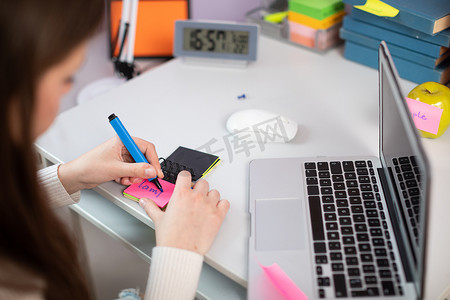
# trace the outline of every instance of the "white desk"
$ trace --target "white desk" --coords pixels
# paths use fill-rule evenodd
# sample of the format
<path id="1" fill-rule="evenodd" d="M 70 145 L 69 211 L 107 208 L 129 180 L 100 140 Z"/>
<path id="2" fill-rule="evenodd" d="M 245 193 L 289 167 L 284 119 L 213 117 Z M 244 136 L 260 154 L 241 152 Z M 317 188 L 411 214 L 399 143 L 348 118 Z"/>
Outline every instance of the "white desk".
<path id="1" fill-rule="evenodd" d="M 323 55 L 261 37 L 257 62 L 244 69 L 203 67 L 184 64 L 179 58 L 170 61 L 89 102 L 62 113 L 47 133 L 38 140 L 37 144 L 41 154 L 51 162 L 66 162 L 73 159 L 116 134 L 106 119 L 113 112 L 119 116 L 132 135 L 147 139 L 155 144 L 159 156 L 166 157 L 180 145 L 205 151 L 204 145 L 209 144 L 211 150 L 222 158 L 222 163 L 207 176 L 212 188 L 216 188 L 231 204 L 230 210 L 214 244 L 204 261 L 239 285 L 246 286 L 247 272 L 247 248 L 249 229 L 249 217 L 247 208 L 248 162 L 254 158 L 275 157 L 335 155 L 376 155 L 378 151 L 377 127 L 378 101 L 378 76 L 375 70 L 345 60 L 342 56 L 342 46 Z M 441 269 L 442 265 L 450 266 L 450 257 L 441 253 L 450 253 L 450 242 L 439 240 L 437 233 L 450 228 L 450 223 L 444 213 L 450 211 L 450 202 L 445 201 L 446 188 L 443 177 L 450 175 L 450 158 L 447 153 L 450 143 L 450 132 L 437 140 L 424 140 L 426 151 L 430 154 L 434 177 L 440 181 L 433 189 L 432 217 L 428 269 L 433 278 L 430 282 L 430 293 L 436 297 L 450 281 L 450 271 Z M 232 112 L 247 108 L 263 108 L 286 115 L 299 123 L 299 132 L 294 140 L 287 144 L 265 144 L 264 150 L 254 144 L 248 149 L 240 147 L 234 149 L 225 126 L 226 119 Z M 123 187 L 113 182 L 101 185 L 96 191 L 148 226 L 153 227 L 152 221 L 148 218 L 138 204 L 121 196 Z M 402 81 L 405 94 L 416 85 L 410 82 Z M 236 97 L 245 93 L 247 97 L 244 101 Z M 439 262 L 432 255 L 442 255 Z"/>

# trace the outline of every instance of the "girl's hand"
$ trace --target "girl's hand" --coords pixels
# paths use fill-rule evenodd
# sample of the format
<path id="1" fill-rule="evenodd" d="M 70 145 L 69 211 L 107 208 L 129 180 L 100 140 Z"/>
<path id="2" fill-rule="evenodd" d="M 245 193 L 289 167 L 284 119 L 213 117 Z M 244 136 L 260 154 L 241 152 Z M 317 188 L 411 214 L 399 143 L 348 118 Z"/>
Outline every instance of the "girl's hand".
<path id="1" fill-rule="evenodd" d="M 227 200 L 221 200 L 218 190 L 209 190 L 209 186 L 208 182 L 204 180 L 199 180 L 191 190 L 191 177 L 190 173 L 186 171 L 182 171 L 178 175 L 175 188 L 172 196 L 164 213 L 152 200 L 146 199 L 141 199 L 140 204 L 155 224 L 156 238 L 157 246 L 162 246 L 173 247 L 193 251 L 203 255 L 209 250 L 229 209 L 230 205 Z"/>
<path id="2" fill-rule="evenodd" d="M 139 148 L 150 163 L 135 163 L 131 155 L 118 137 L 114 137 L 74 160 L 65 164 L 60 165 L 58 172 L 59 178 L 68 193 L 71 194 L 78 191 L 78 190 L 92 188 L 102 183 L 113 180 L 124 185 L 129 185 L 143 179 L 152 178 L 156 176 L 162 179 L 163 175 L 155 148 L 153 144 L 144 140 L 132 137 Z"/>

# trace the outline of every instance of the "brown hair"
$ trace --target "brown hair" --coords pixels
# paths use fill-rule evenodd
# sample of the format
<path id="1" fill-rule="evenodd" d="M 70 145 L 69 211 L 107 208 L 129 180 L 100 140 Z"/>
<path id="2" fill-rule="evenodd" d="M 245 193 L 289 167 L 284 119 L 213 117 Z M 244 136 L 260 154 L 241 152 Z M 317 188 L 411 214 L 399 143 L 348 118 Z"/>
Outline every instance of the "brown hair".
<path id="1" fill-rule="evenodd" d="M 104 0 L 1 0 L 0 5 L 0 125 L 0 168 L 1 174 L 0 191 L 0 255 L 8 258 L 31 269 L 46 281 L 45 299 L 90 299 L 85 279 L 78 262 L 75 246 L 64 226 L 57 218 L 48 205 L 46 196 L 38 185 L 36 163 L 31 125 L 36 91 L 40 77 L 50 68 L 63 60 L 72 50 L 90 37 L 103 19 Z M 20 117 L 21 129 L 14 129 L 20 133 L 20 142 L 13 138 L 10 118 L 13 105 Z"/>

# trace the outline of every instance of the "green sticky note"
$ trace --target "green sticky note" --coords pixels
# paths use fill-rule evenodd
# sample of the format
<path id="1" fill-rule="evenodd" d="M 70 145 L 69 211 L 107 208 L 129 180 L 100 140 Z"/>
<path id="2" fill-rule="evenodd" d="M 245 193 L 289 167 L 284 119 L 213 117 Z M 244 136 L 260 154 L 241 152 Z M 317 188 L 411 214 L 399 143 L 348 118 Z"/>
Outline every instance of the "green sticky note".
<path id="1" fill-rule="evenodd" d="M 312 0 L 314 1 L 308 0 L 289 0 L 288 4 L 289 10 L 320 20 L 322 20 L 334 14 L 343 10 L 344 6 L 342 0 Z"/>

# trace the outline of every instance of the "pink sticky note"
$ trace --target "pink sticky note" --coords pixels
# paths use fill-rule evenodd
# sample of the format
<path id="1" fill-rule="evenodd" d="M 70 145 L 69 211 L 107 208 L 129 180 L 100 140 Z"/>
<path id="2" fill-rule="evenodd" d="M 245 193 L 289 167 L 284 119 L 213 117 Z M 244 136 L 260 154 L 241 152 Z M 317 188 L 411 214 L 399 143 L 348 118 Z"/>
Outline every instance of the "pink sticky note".
<path id="1" fill-rule="evenodd" d="M 289 277 L 281 268 L 278 264 L 275 263 L 270 266 L 266 266 L 260 265 L 264 272 L 279 291 L 287 300 L 307 300 L 308 298 L 302 291 Z"/>
<path id="2" fill-rule="evenodd" d="M 433 134 L 437 134 L 440 122 L 443 109 L 434 106 L 412 99 L 406 97 L 406 101 L 413 118 L 414 123 L 417 129 L 425 131 Z"/>
<path id="3" fill-rule="evenodd" d="M 163 189 L 163 193 L 152 183 L 147 180 L 143 180 L 142 182 L 130 185 L 129 187 L 124 190 L 123 194 L 126 196 L 132 196 L 128 198 L 133 198 L 137 201 L 142 198 L 147 198 L 152 200 L 160 207 L 164 207 L 169 201 L 174 191 L 175 185 L 171 183 L 164 180 L 158 179 Z"/>

